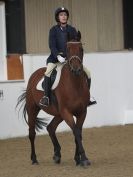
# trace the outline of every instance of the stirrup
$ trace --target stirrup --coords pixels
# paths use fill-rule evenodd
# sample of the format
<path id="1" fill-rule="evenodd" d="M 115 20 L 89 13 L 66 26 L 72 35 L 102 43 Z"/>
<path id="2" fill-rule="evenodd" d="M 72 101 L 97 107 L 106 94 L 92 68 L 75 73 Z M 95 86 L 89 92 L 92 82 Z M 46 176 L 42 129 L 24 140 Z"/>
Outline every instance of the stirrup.
<path id="1" fill-rule="evenodd" d="M 49 97 L 45 96 L 44 97 L 43 96 L 39 102 L 39 105 L 48 107 L 49 105 Z"/>

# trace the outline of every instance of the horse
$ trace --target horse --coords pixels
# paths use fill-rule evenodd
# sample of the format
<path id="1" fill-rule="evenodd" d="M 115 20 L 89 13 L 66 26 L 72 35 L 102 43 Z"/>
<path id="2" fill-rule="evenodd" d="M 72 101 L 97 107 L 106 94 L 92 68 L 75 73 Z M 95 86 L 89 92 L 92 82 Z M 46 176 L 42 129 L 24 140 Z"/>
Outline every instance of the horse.
<path id="1" fill-rule="evenodd" d="M 87 111 L 88 102 L 90 98 L 90 94 L 89 89 L 87 85 L 86 77 L 85 73 L 83 69 L 83 47 L 81 41 L 81 34 L 79 31 L 77 34 L 76 40 L 69 40 L 67 43 L 67 53 L 66 62 L 62 68 L 60 80 L 58 86 L 53 90 L 51 94 L 55 96 L 55 101 L 51 101 L 50 105 L 47 107 L 40 106 L 39 103 L 40 99 L 44 96 L 44 92 L 36 89 L 38 83 L 44 75 L 45 68 L 40 68 L 33 73 L 30 78 L 25 92 L 20 95 L 18 99 L 17 105 L 24 103 L 23 108 L 23 115 L 29 127 L 29 137 L 31 145 L 31 158 L 32 164 L 38 164 L 38 162 L 35 150 L 35 145 L 34 143 L 36 134 L 35 130 L 42 129 L 45 125 L 53 144 L 54 148 L 54 153 L 53 158 L 54 162 L 59 164 L 61 161 L 61 147 L 56 136 L 55 132 L 59 124 L 63 121 L 70 127 L 73 133 L 75 140 L 76 147 L 75 152 L 74 158 L 76 165 L 80 165 L 86 167 L 91 164 L 85 153 L 85 151 L 82 142 L 82 128 L 86 117 Z M 47 113 L 53 116 L 53 118 L 50 123 L 46 127 L 46 121 L 43 121 L 43 118 L 38 118 L 37 116 L 40 110 L 42 110 Z M 74 115 L 77 118 L 74 121 Z M 28 114 L 28 120 L 26 119 Z"/>

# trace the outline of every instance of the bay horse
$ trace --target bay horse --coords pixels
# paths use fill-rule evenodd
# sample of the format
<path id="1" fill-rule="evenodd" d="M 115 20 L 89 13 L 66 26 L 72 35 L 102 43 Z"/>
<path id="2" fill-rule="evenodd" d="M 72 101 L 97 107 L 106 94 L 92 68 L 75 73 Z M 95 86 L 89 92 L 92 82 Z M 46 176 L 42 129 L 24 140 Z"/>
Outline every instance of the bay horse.
<path id="1" fill-rule="evenodd" d="M 47 113 L 53 115 L 53 119 L 47 126 L 47 130 L 52 141 L 54 148 L 54 154 L 53 159 L 56 163 L 60 163 L 61 159 L 61 147 L 58 141 L 55 133 L 56 129 L 60 123 L 64 120 L 67 124 L 72 130 L 75 140 L 76 148 L 74 158 L 76 165 L 80 165 L 86 167 L 91 164 L 86 155 L 82 142 L 82 128 L 87 112 L 87 106 L 90 98 L 90 94 L 86 79 L 85 73 L 83 70 L 83 49 L 81 41 L 80 43 L 81 36 L 80 32 L 78 32 L 76 40 L 67 42 L 67 58 L 66 63 L 63 67 L 61 73 L 61 77 L 58 86 L 52 91 L 56 98 L 56 102 L 51 102 L 48 107 L 43 107 L 39 105 L 39 100 L 43 97 L 44 93 L 36 89 L 38 83 L 44 75 L 45 68 L 41 68 L 34 72 L 29 79 L 26 91 L 18 98 L 17 106 L 24 101 L 23 115 L 28 124 L 29 128 L 29 137 L 31 144 L 31 160 L 33 165 L 38 163 L 35 151 L 35 146 L 34 142 L 36 133 L 35 129 L 43 128 L 45 125 L 45 121 L 36 117 L 41 109 Z M 75 121 L 73 116 L 77 117 Z M 28 115 L 28 119 L 27 121 L 26 115 Z"/>

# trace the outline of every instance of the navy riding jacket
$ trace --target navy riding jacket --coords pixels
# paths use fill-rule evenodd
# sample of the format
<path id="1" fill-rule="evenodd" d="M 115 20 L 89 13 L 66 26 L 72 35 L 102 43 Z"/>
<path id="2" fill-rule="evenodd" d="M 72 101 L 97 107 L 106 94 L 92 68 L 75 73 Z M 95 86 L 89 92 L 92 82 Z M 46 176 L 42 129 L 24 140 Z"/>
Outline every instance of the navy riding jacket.
<path id="1" fill-rule="evenodd" d="M 56 25 L 54 26 L 50 29 L 49 36 L 49 47 L 51 51 L 51 53 L 47 60 L 47 63 L 54 63 L 58 62 L 57 57 L 57 55 L 62 55 L 60 56 L 66 57 L 66 52 L 67 36 L 68 32 L 71 37 L 71 39 L 75 39 L 77 34 L 77 32 L 75 28 L 69 25 L 65 26 L 67 27 L 61 27 L 60 25 Z"/>

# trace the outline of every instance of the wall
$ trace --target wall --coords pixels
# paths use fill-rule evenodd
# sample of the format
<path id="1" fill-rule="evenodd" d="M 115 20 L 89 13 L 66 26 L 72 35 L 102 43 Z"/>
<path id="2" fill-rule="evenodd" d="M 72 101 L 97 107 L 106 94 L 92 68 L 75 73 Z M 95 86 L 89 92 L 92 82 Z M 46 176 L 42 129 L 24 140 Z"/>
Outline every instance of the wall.
<path id="1" fill-rule="evenodd" d="M 5 19 L 5 4 L 2 2 L 0 2 L 0 80 L 3 80 L 7 78 L 7 74 L 6 70 L 7 72 L 6 65 L 6 58 L 5 60 L 6 56 L 6 36 L 5 32 L 6 34 Z"/>
<path id="2" fill-rule="evenodd" d="M 77 2 L 77 0 L 51 0 L 53 1 L 45 0 L 25 0 L 25 12 L 26 34 L 26 44 L 28 53 L 41 53 L 45 52 L 46 53 L 50 51 L 47 44 L 48 38 L 49 29 L 55 24 L 54 14 L 56 7 L 64 6 L 69 9 L 70 14 L 69 23 L 74 26 L 76 29 L 81 31 L 82 37 L 82 42 L 85 43 L 84 48 L 87 53 L 91 51 L 106 51 L 119 50 L 123 49 L 123 21 L 122 0 L 85 0 Z"/>
<path id="3" fill-rule="evenodd" d="M 132 93 L 133 88 L 133 84 L 132 80 L 133 72 L 132 68 L 133 64 L 133 52 L 117 52 L 113 53 L 92 53 L 84 55 L 84 65 L 88 67 L 91 71 L 92 79 L 91 93 L 96 99 L 98 103 L 97 105 L 92 107 L 88 108 L 88 113 L 83 127 L 97 127 L 107 125 L 115 125 L 129 123 L 133 123 L 133 91 Z M 21 111 L 18 119 L 18 113 L 15 109 L 16 102 L 18 97 L 22 92 L 23 88 L 24 90 L 31 73 L 40 67 L 44 67 L 47 56 L 40 55 L 36 56 L 30 55 L 24 55 L 24 72 L 25 82 L 21 81 L 22 82 L 0 82 L 0 90 L 3 90 L 4 97 L 0 99 L 0 138 L 6 138 L 10 137 L 23 136 L 28 134 L 28 128 L 21 117 Z M 69 130 L 68 126 L 64 122 L 59 126 L 58 131 Z M 52 117 L 40 111 L 39 117 L 45 117 L 49 118 Z M 44 130 L 43 133 L 47 133 Z"/>
<path id="4" fill-rule="evenodd" d="M 17 101 L 18 96 L 23 92 L 21 91 L 25 88 L 23 82 L 1 82 L 0 85 L 0 90 L 3 90 L 3 99 L 1 96 L 0 101 L 0 138 L 7 138 L 19 136 L 26 135 L 27 133 L 27 127 L 20 115 L 20 117 L 18 117 L 18 113 L 15 109 L 15 108 Z"/>

